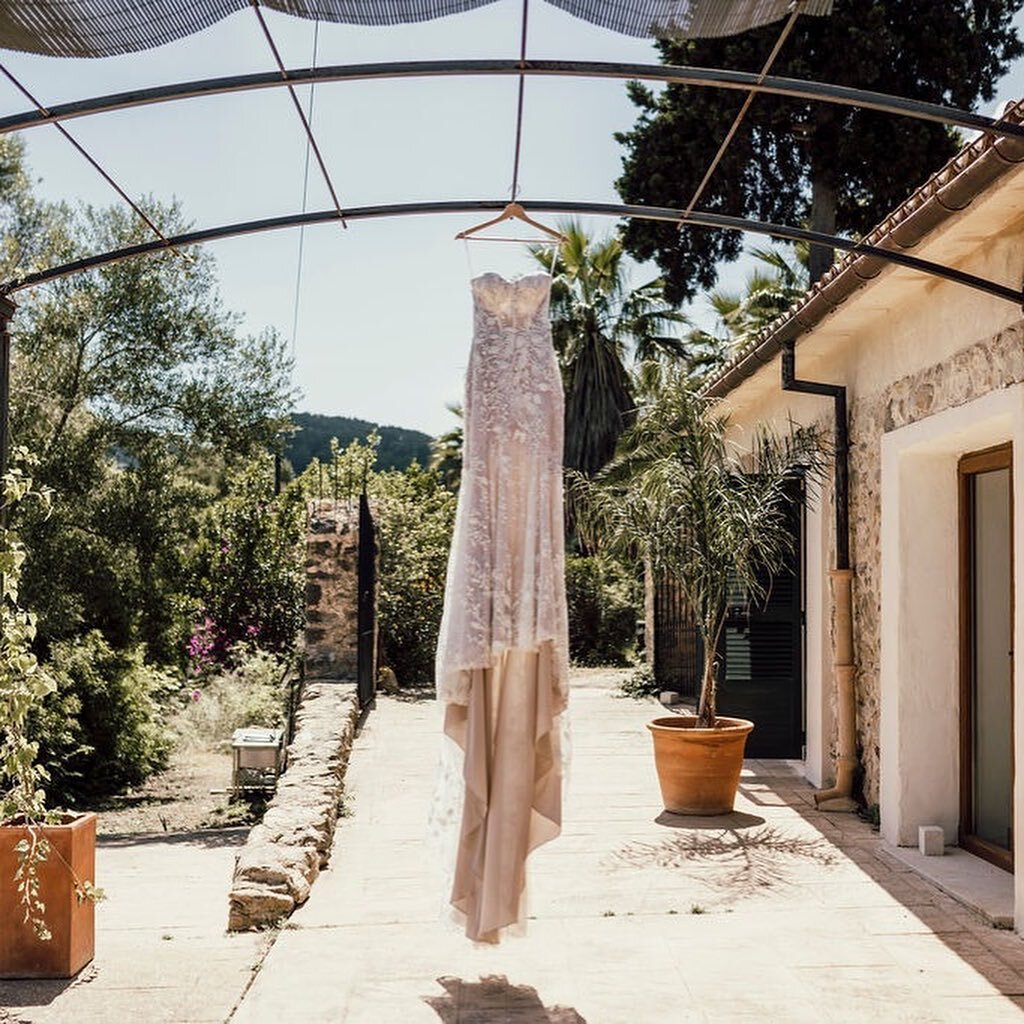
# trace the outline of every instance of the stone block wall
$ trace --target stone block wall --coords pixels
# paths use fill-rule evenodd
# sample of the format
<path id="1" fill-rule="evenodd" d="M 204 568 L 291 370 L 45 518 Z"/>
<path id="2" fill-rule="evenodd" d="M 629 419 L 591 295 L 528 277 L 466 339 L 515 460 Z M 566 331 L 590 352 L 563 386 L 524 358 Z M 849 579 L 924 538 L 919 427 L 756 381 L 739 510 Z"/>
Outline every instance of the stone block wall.
<path id="1" fill-rule="evenodd" d="M 851 555 L 854 571 L 854 615 L 858 740 L 862 748 L 865 799 L 876 804 L 879 791 L 880 681 L 881 441 L 883 434 L 971 401 L 990 392 L 1024 381 L 1024 321 L 1019 321 L 997 334 L 966 347 L 949 359 L 894 381 L 880 392 L 855 398 L 850 408 L 850 501 Z"/>
<path id="2" fill-rule="evenodd" d="M 229 931 L 256 928 L 277 923 L 308 898 L 310 888 L 329 856 L 343 791 L 345 771 L 360 712 L 356 688 L 358 661 L 358 502 L 319 502 L 310 504 L 306 557 L 307 583 L 303 689 L 285 771 L 260 825 L 255 825 L 238 856 L 229 897 Z"/>
<path id="3" fill-rule="evenodd" d="M 307 680 L 356 680 L 357 674 L 358 521 L 359 509 L 357 501 L 316 501 L 310 504 L 306 557 L 306 622 L 304 642 L 304 673 Z"/>
<path id="4" fill-rule="evenodd" d="M 359 707 L 354 685 L 325 682 L 306 683 L 297 719 L 295 735 L 288 751 L 288 765 L 261 823 L 254 826 L 237 857 L 229 899 L 228 930 L 239 931 L 276 924 L 307 899 L 312 885 L 329 857 L 343 791 L 345 773 L 359 715 Z"/>

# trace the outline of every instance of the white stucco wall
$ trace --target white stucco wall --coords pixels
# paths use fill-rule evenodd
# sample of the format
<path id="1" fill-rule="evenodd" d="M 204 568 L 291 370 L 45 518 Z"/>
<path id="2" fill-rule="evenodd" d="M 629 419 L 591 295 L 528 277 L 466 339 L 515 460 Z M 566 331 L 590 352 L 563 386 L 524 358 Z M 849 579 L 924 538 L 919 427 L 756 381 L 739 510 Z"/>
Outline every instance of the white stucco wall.
<path id="1" fill-rule="evenodd" d="M 885 271 L 797 343 L 797 377 L 847 385 L 850 410 L 851 556 L 853 570 L 858 739 L 863 755 L 865 799 L 880 804 L 883 832 L 892 842 L 914 844 L 918 824 L 942 824 L 949 842 L 956 840 L 959 811 L 959 646 L 957 534 L 957 459 L 965 453 L 1012 440 L 1015 454 L 1015 607 L 1024 610 L 1024 490 L 1024 327 L 1019 306 L 955 284 L 897 269 Z M 1024 168 L 954 217 L 914 253 L 1019 288 L 1024 275 Z M 831 500 L 808 516 L 806 684 L 808 778 L 820 785 L 831 781 L 834 729 L 827 571 L 834 555 Z M 778 357 L 738 387 L 724 400 L 740 437 L 759 422 L 831 423 L 832 407 L 828 399 L 782 392 Z M 1015 777 L 1024 780 L 1024 689 L 1018 677 L 1015 683 Z M 1014 808 L 1017 864 L 1024 865 L 1024 785 L 1016 786 Z M 1024 871 L 1015 880 L 1018 928 L 1024 928 Z M 1023 615 L 1015 623 L 1018 643 Z"/>
<path id="2" fill-rule="evenodd" d="M 956 840 L 959 817 L 959 571 L 957 538 L 945 526 L 957 522 L 957 463 L 961 455 L 1006 443 L 1013 443 L 1013 509 L 1024 510 L 1024 385 L 1017 384 L 890 432 L 882 439 L 881 746 L 881 830 L 887 840 L 902 845 L 915 845 L 918 825 L 941 824 L 950 843 Z M 1015 672 L 1013 702 L 1015 710 L 1015 778 L 1024 778 L 1024 677 Z M 1013 527 L 1014 567 L 1014 607 L 1024 609 L 1024 517 L 1016 512 Z M 1024 864 L 1024 787 L 1017 786 L 1014 801 L 1015 860 Z M 1015 912 L 1017 929 L 1024 930 L 1024 871 L 1015 874 Z M 1013 650 L 1023 650 L 1024 618 L 1015 616 Z"/>
<path id="3" fill-rule="evenodd" d="M 957 462 L 962 454 L 1009 442 L 1023 446 L 1024 387 L 1015 385 L 885 434 L 882 440 L 881 604 L 882 832 L 888 840 L 903 845 L 915 845 L 918 825 L 940 824 L 951 841 L 956 836 L 959 816 L 959 580 Z M 952 756 L 936 757 L 936 752 L 947 752 Z M 1015 490 L 1023 486 L 1015 475 Z"/>

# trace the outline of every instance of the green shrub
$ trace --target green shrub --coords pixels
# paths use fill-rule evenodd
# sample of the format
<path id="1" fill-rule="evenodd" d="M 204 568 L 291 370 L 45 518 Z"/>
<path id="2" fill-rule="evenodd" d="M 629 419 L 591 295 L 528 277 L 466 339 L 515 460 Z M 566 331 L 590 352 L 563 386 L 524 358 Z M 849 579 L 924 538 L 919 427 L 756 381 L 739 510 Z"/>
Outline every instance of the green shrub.
<path id="1" fill-rule="evenodd" d="M 628 665 L 635 643 L 639 585 L 619 563 L 606 558 L 569 555 L 566 560 L 566 589 L 568 606 L 570 658 L 576 663 L 583 665 Z"/>
<path id="2" fill-rule="evenodd" d="M 82 637 L 54 643 L 45 669 L 58 686 L 33 715 L 31 728 L 40 746 L 40 759 L 52 777 L 48 790 L 51 803 L 74 806 L 143 782 L 153 772 L 167 766 L 173 738 L 167 726 L 167 708 L 181 689 L 178 679 L 144 662 L 142 648 L 113 650 L 100 632 L 94 630 Z"/>
<path id="3" fill-rule="evenodd" d="M 232 492 L 205 512 L 195 556 L 194 592 L 202 610 L 186 647 L 193 673 L 198 674 L 230 662 L 235 645 L 258 644 L 262 649 L 287 654 L 293 650 L 303 622 L 305 577 L 302 553 L 305 500 L 300 486 L 292 484 L 274 498 L 267 494 L 267 484 L 258 467 L 249 467 L 236 481 Z"/>
<path id="4" fill-rule="evenodd" d="M 639 700 L 658 695 L 664 688 L 657 680 L 651 667 L 645 663 L 634 669 L 632 673 L 620 682 L 619 695 L 625 697 Z"/>
<path id="5" fill-rule="evenodd" d="M 193 749 L 210 749 L 229 740 L 235 729 L 253 726 L 280 728 L 285 720 L 287 696 L 288 662 L 271 652 L 250 648 L 243 653 L 235 665 L 209 677 L 186 694 L 187 704 L 175 718 L 174 727 L 180 746 Z"/>
<path id="6" fill-rule="evenodd" d="M 380 546 L 378 596 L 381 662 L 393 670 L 402 686 L 430 683 L 433 679 L 435 656 L 443 605 L 447 563 L 454 523 L 456 496 L 444 487 L 436 471 L 424 471 L 415 464 L 406 471 L 377 474 L 372 482 Z"/>

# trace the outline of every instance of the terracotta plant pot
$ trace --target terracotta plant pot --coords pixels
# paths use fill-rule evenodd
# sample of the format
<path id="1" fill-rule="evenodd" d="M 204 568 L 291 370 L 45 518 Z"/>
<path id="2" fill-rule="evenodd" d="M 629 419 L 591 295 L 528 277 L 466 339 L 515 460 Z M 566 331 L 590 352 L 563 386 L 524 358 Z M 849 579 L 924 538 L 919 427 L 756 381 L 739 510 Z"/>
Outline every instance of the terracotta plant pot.
<path id="1" fill-rule="evenodd" d="M 753 728 L 753 723 L 747 720 L 718 716 L 715 729 L 696 728 L 696 716 L 673 716 L 657 719 L 647 724 L 653 735 L 655 759 L 665 809 L 672 813 L 690 815 L 719 815 L 732 812 L 742 767 L 746 738 Z"/>
<path id="2" fill-rule="evenodd" d="M 18 865 L 17 844 L 29 834 L 24 825 L 0 825 L 0 926 L 0 978 L 65 978 L 73 976 L 94 958 L 94 902 L 88 898 L 79 902 L 75 890 L 75 876 L 80 882 L 95 881 L 96 814 L 85 813 L 74 817 L 64 824 L 42 826 L 40 830 L 50 843 L 51 851 L 47 861 L 39 865 L 40 896 L 46 907 L 44 918 L 53 938 L 40 941 L 29 923 L 24 922 L 14 878 Z"/>

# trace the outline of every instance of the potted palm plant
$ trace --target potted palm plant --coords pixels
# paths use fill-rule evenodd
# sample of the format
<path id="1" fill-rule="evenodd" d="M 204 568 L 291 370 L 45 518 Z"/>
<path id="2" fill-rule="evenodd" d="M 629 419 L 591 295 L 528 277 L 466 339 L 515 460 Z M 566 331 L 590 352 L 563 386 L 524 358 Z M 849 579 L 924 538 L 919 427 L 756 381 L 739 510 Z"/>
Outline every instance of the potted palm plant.
<path id="1" fill-rule="evenodd" d="M 726 814 L 733 809 L 750 721 L 717 716 L 718 652 L 730 593 L 745 592 L 751 602 L 761 601 L 792 548 L 790 517 L 794 473 L 818 475 L 824 466 L 820 440 L 813 430 L 791 427 L 784 436 L 765 426 L 748 438 L 734 435 L 726 415 L 712 408 L 680 370 L 664 373 L 639 410 L 635 424 L 624 433 L 615 458 L 591 480 L 575 474 L 570 479 L 570 494 L 590 544 L 646 561 L 652 571 L 675 581 L 695 620 L 703 645 L 702 677 L 697 715 L 673 715 L 650 722 L 657 768 L 666 810 L 676 814 Z"/>
<path id="2" fill-rule="evenodd" d="M 38 746 L 28 737 L 27 722 L 31 711 L 55 686 L 38 664 L 31 648 L 35 633 L 34 617 L 18 605 L 18 587 L 25 551 L 8 524 L 12 508 L 31 494 L 45 502 L 48 495 L 33 491 L 29 477 L 15 467 L 3 477 L 3 504 L 0 508 L 0 908 L 0 977 L 71 977 L 94 957 L 94 904 L 104 895 L 94 884 L 96 815 L 47 811 L 43 787 L 48 776 L 37 760 Z"/>

